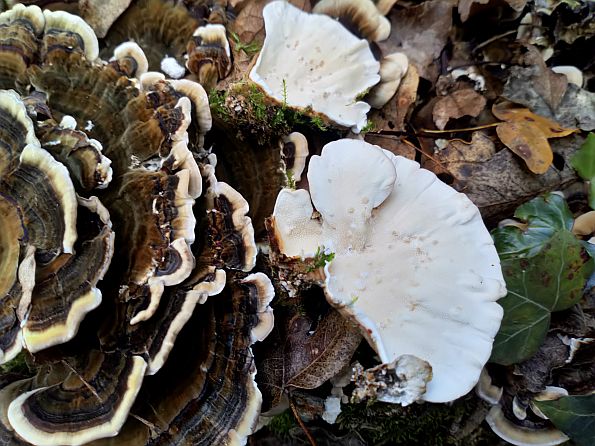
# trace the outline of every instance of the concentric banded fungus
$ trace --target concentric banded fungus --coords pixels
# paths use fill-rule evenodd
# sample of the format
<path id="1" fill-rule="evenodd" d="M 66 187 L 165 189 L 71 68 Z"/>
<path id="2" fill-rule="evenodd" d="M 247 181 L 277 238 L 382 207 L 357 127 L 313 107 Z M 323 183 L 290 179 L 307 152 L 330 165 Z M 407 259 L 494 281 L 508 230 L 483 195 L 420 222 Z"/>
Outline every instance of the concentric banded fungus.
<path id="1" fill-rule="evenodd" d="M 125 42 L 115 47 L 113 57 L 110 61 L 112 64 L 117 63 L 118 67 L 117 70 L 129 77 L 135 77 L 139 79 L 142 75 L 148 71 L 148 61 L 140 46 L 134 42 Z"/>
<path id="2" fill-rule="evenodd" d="M 298 132 L 293 132 L 284 138 L 283 139 L 283 147 L 282 151 L 287 173 L 291 172 L 291 177 L 295 182 L 299 182 L 306 165 L 306 160 L 309 154 L 308 143 L 304 135 Z"/>
<path id="3" fill-rule="evenodd" d="M 23 76 L 28 66 L 36 61 L 40 43 L 39 38 L 44 28 L 45 20 L 42 12 L 38 6 L 26 7 L 19 4 L 14 6 L 11 10 L 0 13 L 0 57 L 2 61 L 0 65 L 0 88 L 13 88 L 16 80 Z"/>
<path id="4" fill-rule="evenodd" d="M 485 419 L 495 433 L 501 438 L 510 443 L 517 446 L 555 446 L 566 442 L 570 439 L 564 433 L 552 427 L 545 429 L 533 429 L 519 426 L 506 418 L 500 406 L 496 405 L 491 408 Z"/>
<path id="5" fill-rule="evenodd" d="M 42 55 L 53 51 L 55 47 L 72 51 L 81 50 L 89 61 L 94 61 L 98 56 L 99 50 L 97 38 L 92 28 L 81 18 L 62 11 L 53 11 L 45 10 L 43 14 L 45 18 L 45 24 L 43 40 Z"/>
<path id="6" fill-rule="evenodd" d="M 147 377 L 132 411 L 137 417 L 130 417 L 117 438 L 97 442 L 95 446 L 146 445 L 154 446 L 187 445 L 204 446 L 221 444 L 234 445 L 244 444 L 254 425 L 259 414 L 261 395 L 254 381 L 255 369 L 250 346 L 256 338 L 269 329 L 267 304 L 272 296 L 259 294 L 271 288 L 271 282 L 262 273 L 245 277 L 242 273 L 232 272 L 227 275 L 227 285 L 217 297 L 207 299 L 193 315 L 176 340 L 176 347 L 162 369 L 153 377 Z"/>
<path id="7" fill-rule="evenodd" d="M 313 111 L 324 115 L 330 120 L 341 126 L 352 127 L 354 131 L 359 132 L 366 122 L 366 114 L 370 108 L 369 104 L 357 100 L 357 97 L 379 81 L 379 64 L 374 58 L 367 42 L 354 36 L 338 22 L 325 15 L 305 13 L 288 3 L 280 1 L 275 1 L 268 4 L 263 11 L 266 33 L 264 44 L 249 77 L 271 97 L 278 102 L 289 106 Z"/>
<path id="8" fill-rule="evenodd" d="M 326 264 L 324 288 L 328 300 L 344 314 L 358 322 L 365 336 L 378 353 L 383 363 L 388 363 L 405 354 L 413 355 L 430 363 L 433 376 L 422 399 L 434 402 L 450 401 L 468 392 L 478 380 L 482 368 L 490 356 L 493 340 L 502 318 L 502 309 L 495 301 L 506 293 L 496 250 L 477 209 L 468 198 L 442 183 L 430 172 L 419 168 L 418 164 L 362 141 L 340 140 L 325 145 L 321 156 L 311 157 L 308 177 L 312 201 L 321 218 L 315 218 L 309 195 L 305 190 L 282 190 L 278 197 L 272 221 L 273 245 L 277 244 L 282 254 L 292 257 L 312 257 L 323 247 L 335 254 L 334 260 Z"/>
<path id="9" fill-rule="evenodd" d="M 51 266 L 45 270 L 38 271 L 31 308 L 24 322 L 23 331 L 23 344 L 31 352 L 36 352 L 51 346 L 66 342 L 73 338 L 86 314 L 97 307 L 101 303 L 102 297 L 101 291 L 96 286 L 98 281 L 103 278 L 111 261 L 114 249 L 114 238 L 108 212 L 95 196 L 89 199 L 79 198 L 80 208 L 78 222 L 80 236 L 76 248 L 76 254 L 56 262 L 59 266 Z"/>
<path id="10" fill-rule="evenodd" d="M 147 57 L 150 71 L 160 71 L 162 60 L 167 57 L 173 58 L 179 67 L 184 68 L 184 53 L 194 31 L 200 24 L 185 6 L 185 1 L 155 0 L 140 0 L 132 3 L 111 27 L 105 37 L 104 41 L 106 45 L 101 54 L 103 58 L 108 58 L 113 54 L 114 48 L 124 42 L 134 41 L 142 48 Z"/>
<path id="11" fill-rule="evenodd" d="M 217 24 L 207 24 L 196 29 L 187 47 L 188 58 L 186 65 L 190 72 L 196 75 L 199 83 L 209 90 L 215 87 L 218 81 L 228 76 L 232 69 L 231 54 L 229 43 L 227 39 L 225 26 Z"/>
<path id="12" fill-rule="evenodd" d="M 8 418 L 11 425 L 23 439 L 38 446 L 67 445 L 80 445 L 99 438 L 116 436 L 125 421 L 140 388 L 146 366 L 145 360 L 138 356 L 125 356 L 120 353 L 102 353 L 92 350 L 83 362 L 72 364 L 72 372 L 60 384 L 36 389 L 21 394 L 9 405 Z"/>
<path id="13" fill-rule="evenodd" d="M 374 87 L 366 97 L 366 101 L 374 108 L 382 108 L 396 93 L 400 84 L 401 80 L 406 74 L 408 67 L 408 61 L 407 56 L 403 53 L 394 53 L 382 58 L 380 65 L 380 72 L 381 80 L 379 84 Z"/>
<path id="14" fill-rule="evenodd" d="M 313 13 L 325 14 L 338 19 L 344 26 L 355 34 L 371 41 L 382 41 L 389 37 L 391 30 L 391 25 L 388 19 L 386 19 L 376 6 L 372 0 L 320 0 L 313 9 Z"/>

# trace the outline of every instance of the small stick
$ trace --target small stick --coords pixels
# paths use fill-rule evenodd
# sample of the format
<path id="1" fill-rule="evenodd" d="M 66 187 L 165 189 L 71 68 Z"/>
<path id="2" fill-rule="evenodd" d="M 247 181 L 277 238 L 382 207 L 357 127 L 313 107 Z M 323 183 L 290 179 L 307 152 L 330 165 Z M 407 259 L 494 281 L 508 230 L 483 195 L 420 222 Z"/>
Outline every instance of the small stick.
<path id="1" fill-rule="evenodd" d="M 293 414 L 301 428 L 303 430 L 311 445 L 312 446 L 317 446 L 317 444 L 315 440 L 300 417 L 296 407 L 290 397 L 289 400 L 289 404 Z"/>
<path id="2" fill-rule="evenodd" d="M 464 132 L 480 130 L 488 128 L 495 127 L 502 123 L 499 122 L 497 123 L 488 124 L 484 125 L 475 127 L 464 128 L 460 129 L 442 130 L 420 129 L 421 132 L 433 134 L 440 134 L 449 133 Z"/>
<path id="3" fill-rule="evenodd" d="M 96 390 L 78 373 L 67 361 L 63 360 L 61 362 L 67 366 L 83 383 L 88 389 L 97 399 L 102 404 L 102 400 Z"/>

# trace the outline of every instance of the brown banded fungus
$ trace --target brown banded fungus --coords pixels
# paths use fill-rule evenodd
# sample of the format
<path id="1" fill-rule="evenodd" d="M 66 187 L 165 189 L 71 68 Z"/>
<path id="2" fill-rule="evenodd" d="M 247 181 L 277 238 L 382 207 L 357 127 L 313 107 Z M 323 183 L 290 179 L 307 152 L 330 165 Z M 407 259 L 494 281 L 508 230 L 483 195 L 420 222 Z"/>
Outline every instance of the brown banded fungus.
<path id="1" fill-rule="evenodd" d="M 108 444 L 232 444 L 244 442 L 258 414 L 261 397 L 254 380 L 255 370 L 250 345 L 266 336 L 272 328 L 272 283 L 263 273 L 248 274 L 255 265 L 256 247 L 247 202 L 234 188 L 216 179 L 211 156 L 202 148 L 204 135 L 212 126 L 206 91 L 197 83 L 187 80 L 172 81 L 145 71 L 142 52 L 136 47 L 119 48 L 111 64 L 97 59 L 98 40 L 82 20 L 62 11 L 41 13 L 37 7 L 16 8 L 25 19 L 0 20 L 18 34 L 21 27 L 33 32 L 31 58 L 6 75 L 8 86 L 29 94 L 23 98 L 13 91 L 0 91 L 0 211 L 0 221 L 7 230 L 0 237 L 1 265 L 0 287 L 3 310 L 0 320 L 0 359 L 6 363 L 24 346 L 32 355 L 37 375 L 26 381 L 1 380 L 7 387 L 0 391 L 0 440 L 10 444 L 71 445 L 105 440 Z M 0 27 L 0 49 L 8 39 Z M 36 26 L 29 24 L 30 16 L 40 20 Z M 156 430 L 136 420 L 148 420 Z"/>
<path id="2" fill-rule="evenodd" d="M 186 66 L 191 73 L 195 74 L 199 83 L 209 90 L 215 87 L 218 82 L 226 77 L 230 74 L 232 67 L 230 46 L 226 34 L 226 30 L 224 26 L 219 24 L 207 24 L 196 29 L 187 47 L 187 57 Z"/>
<path id="3" fill-rule="evenodd" d="M 309 164 L 308 177 L 310 191 L 284 189 L 279 194 L 271 222 L 272 245 L 289 258 L 310 258 L 330 252 L 335 256 L 324 268 L 323 288 L 328 301 L 348 317 L 356 321 L 370 344 L 374 347 L 383 363 L 389 363 L 404 355 L 413 355 L 430 364 L 433 374 L 421 399 L 433 402 L 451 401 L 468 392 L 477 383 L 482 368 L 490 356 L 493 340 L 501 321 L 502 309 L 495 301 L 506 293 L 498 256 L 491 238 L 481 219 L 479 212 L 467 197 L 439 181 L 433 173 L 419 168 L 419 164 L 362 141 L 345 139 L 326 144 L 320 156 L 313 156 Z"/>
<path id="4" fill-rule="evenodd" d="M 372 0 L 322 0 L 317 3 L 313 9 L 313 13 L 324 14 L 333 17 L 340 21 L 344 26 L 355 34 L 371 41 L 382 41 L 389 37 L 391 30 L 391 25 L 389 21 L 377 7 Z"/>
<path id="5" fill-rule="evenodd" d="M 286 2 L 275 1 L 268 4 L 263 11 L 266 35 L 263 47 L 249 77 L 269 96 L 279 103 L 308 112 L 322 115 L 340 126 L 350 127 L 358 133 L 366 124 L 366 115 L 370 108 L 369 104 L 356 98 L 380 81 L 379 64 L 375 59 L 367 41 L 356 37 L 337 21 L 325 15 L 306 13 Z"/>

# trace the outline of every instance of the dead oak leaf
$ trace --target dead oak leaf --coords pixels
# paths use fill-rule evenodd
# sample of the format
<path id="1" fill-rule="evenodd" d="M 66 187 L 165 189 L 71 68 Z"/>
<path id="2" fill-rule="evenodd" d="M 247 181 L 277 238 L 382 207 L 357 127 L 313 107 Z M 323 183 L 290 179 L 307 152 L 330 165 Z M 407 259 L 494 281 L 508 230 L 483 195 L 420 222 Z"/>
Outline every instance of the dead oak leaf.
<path id="1" fill-rule="evenodd" d="M 451 118 L 456 119 L 465 116 L 477 117 L 484 109 L 486 104 L 486 99 L 480 94 L 473 89 L 469 88 L 465 88 L 453 92 L 446 96 L 439 99 L 434 106 L 432 113 L 434 122 L 438 129 L 443 130 L 448 122 Z"/>
<path id="2" fill-rule="evenodd" d="M 500 139 L 507 147 L 524 160 L 528 167 L 533 173 L 542 174 L 546 172 L 553 161 L 553 153 L 546 138 L 537 126 L 527 122 L 521 121 L 513 121 L 501 123 L 496 127 L 496 131 Z"/>
<path id="3" fill-rule="evenodd" d="M 492 105 L 492 112 L 495 117 L 503 121 L 524 121 L 532 124 L 538 127 L 543 135 L 547 138 L 562 137 L 567 136 L 577 131 L 577 129 L 563 127 L 556 122 L 547 118 L 531 112 L 529 109 L 516 107 L 510 103 L 505 101 Z"/>
<path id="4" fill-rule="evenodd" d="M 553 161 L 553 154 L 547 138 L 564 137 L 577 130 L 564 128 L 555 122 L 533 113 L 525 108 L 515 108 L 509 103 L 503 102 L 492 106 L 492 112 L 497 118 L 507 121 L 497 125 L 496 130 L 499 139 L 511 150 L 525 161 L 528 167 L 533 173 L 542 174 L 546 172 Z"/>

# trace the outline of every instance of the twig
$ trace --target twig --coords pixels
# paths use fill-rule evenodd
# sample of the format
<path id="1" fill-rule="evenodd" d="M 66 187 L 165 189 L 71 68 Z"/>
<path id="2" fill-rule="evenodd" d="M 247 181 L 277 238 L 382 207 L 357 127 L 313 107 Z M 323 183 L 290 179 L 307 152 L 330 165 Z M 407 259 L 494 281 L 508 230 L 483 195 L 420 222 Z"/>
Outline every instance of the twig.
<path id="1" fill-rule="evenodd" d="M 79 378 L 88 389 L 97 399 L 101 404 L 103 402 L 96 390 L 65 360 L 60 361 L 68 367 L 71 371 L 73 373 Z"/>
<path id="2" fill-rule="evenodd" d="M 511 30 L 504 33 L 494 36 L 479 44 L 471 51 L 472 53 L 488 45 L 493 42 L 509 35 L 516 34 L 518 30 Z"/>
<path id="3" fill-rule="evenodd" d="M 420 129 L 421 132 L 432 134 L 438 134 L 451 133 L 464 132 L 480 130 L 484 129 L 499 126 L 500 122 L 496 123 L 488 124 L 480 126 L 458 129 L 442 130 Z"/>
<path id="4" fill-rule="evenodd" d="M 290 397 L 289 399 L 289 404 L 293 414 L 301 428 L 304 432 L 307 438 L 311 445 L 312 446 L 317 446 L 317 444 L 315 440 L 300 417 L 296 407 Z"/>

